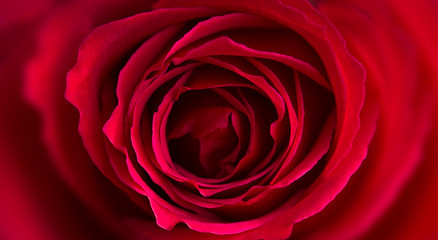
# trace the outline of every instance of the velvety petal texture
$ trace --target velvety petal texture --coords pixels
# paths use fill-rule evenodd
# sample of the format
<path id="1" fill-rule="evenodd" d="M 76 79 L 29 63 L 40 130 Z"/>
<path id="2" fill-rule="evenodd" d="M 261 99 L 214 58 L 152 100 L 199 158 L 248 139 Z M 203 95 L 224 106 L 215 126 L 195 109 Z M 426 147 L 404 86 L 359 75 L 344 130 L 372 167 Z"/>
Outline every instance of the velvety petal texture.
<path id="1" fill-rule="evenodd" d="M 438 119 L 438 83 L 436 35 L 431 26 L 437 17 L 426 8 L 390 0 L 253 0 L 249 1 L 156 0 L 75 0 L 59 2 L 47 0 L 21 11 L 13 4 L 0 4 L 12 12 L 0 10 L 0 31 L 13 37 L 7 41 L 0 37 L 0 97 L 1 127 L 0 150 L 6 164 L 0 168 L 0 191 L 10 193 L 0 200 L 0 239 L 216 239 L 220 240 L 335 239 L 435 239 L 438 235 L 432 223 L 436 220 L 436 188 L 437 130 L 433 122 Z M 438 11 L 438 6 L 431 0 L 419 0 L 423 4 Z M 401 230 L 394 228 L 396 222 L 405 227 Z"/>

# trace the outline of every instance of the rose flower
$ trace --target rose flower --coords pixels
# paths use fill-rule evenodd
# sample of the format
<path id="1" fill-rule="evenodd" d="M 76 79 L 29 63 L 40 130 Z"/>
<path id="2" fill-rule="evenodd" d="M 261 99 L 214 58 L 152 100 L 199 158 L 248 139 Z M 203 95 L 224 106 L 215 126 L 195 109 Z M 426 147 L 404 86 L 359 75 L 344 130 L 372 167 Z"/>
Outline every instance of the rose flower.
<path id="1" fill-rule="evenodd" d="M 433 122 L 436 118 L 437 73 L 436 69 L 437 47 L 433 44 L 430 24 L 435 17 L 428 9 L 438 10 L 437 4 L 425 0 L 416 7 L 391 1 L 295 0 L 209 1 L 193 0 L 127 1 L 78 1 L 59 2 L 48 1 L 36 8 L 11 5 L 15 18 L 7 15 L 0 31 L 16 36 L 17 42 L 7 41 L 2 45 L 16 47 L 2 54 L 1 75 L 17 81 L 2 80 L 1 84 L 9 88 L 1 99 L 8 117 L 1 121 L 5 163 L 3 192 L 16 192 L 3 200 L 0 234 L 5 239 L 355 239 L 395 238 L 418 236 L 433 238 L 438 236 L 430 224 L 437 215 L 437 193 L 429 191 L 438 181 L 432 172 L 438 169 L 435 150 L 438 134 Z M 412 210 L 406 212 L 420 221 L 400 231 L 395 225 L 407 223 L 397 218 L 399 212 L 408 207 Z M 16 124 L 14 116 L 28 128 Z M 426 183 L 420 189 L 411 186 Z"/>

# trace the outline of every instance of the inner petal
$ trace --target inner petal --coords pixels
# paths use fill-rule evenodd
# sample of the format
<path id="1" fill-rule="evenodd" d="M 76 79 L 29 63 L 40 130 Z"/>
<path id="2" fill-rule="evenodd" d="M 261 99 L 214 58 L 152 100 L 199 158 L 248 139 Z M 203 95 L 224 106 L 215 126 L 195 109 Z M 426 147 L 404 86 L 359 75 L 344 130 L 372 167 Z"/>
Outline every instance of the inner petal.
<path id="1" fill-rule="evenodd" d="M 169 152 L 175 165 L 182 168 L 182 173 L 185 170 L 200 177 L 207 178 L 220 178 L 232 172 L 235 167 L 235 163 L 240 150 L 240 146 L 238 137 L 234 128 L 233 118 L 238 118 L 243 116 L 234 109 L 223 105 L 218 105 L 218 102 L 223 101 L 218 95 L 211 91 L 193 91 L 182 95 L 175 105 L 170 115 L 167 130 L 167 137 Z M 200 103 L 199 99 L 204 99 Z"/>

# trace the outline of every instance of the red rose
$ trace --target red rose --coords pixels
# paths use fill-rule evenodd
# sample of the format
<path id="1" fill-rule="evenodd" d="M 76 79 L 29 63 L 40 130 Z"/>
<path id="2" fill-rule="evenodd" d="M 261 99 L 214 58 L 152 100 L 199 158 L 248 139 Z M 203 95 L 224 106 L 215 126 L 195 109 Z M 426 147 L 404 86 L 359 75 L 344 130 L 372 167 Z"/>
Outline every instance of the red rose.
<path id="1" fill-rule="evenodd" d="M 15 11 L 0 30 L 18 40 L 3 43 L 9 50 L 2 52 L 2 79 L 20 80 L 24 74 L 24 85 L 8 80 L 0 82 L 7 89 L 0 99 L 7 117 L 1 120 L 2 136 L 0 144 L 5 161 L 1 189 L 8 194 L 1 203 L 0 236 L 7 239 L 291 239 L 334 239 L 422 237 L 431 238 L 438 237 L 433 225 L 437 211 L 434 202 L 438 197 L 432 189 L 438 180 L 434 174 L 438 131 L 432 124 L 436 114 L 437 73 L 435 69 L 437 52 L 430 26 L 435 15 L 422 9 L 438 9 L 436 4 L 426 1 L 413 7 L 395 2 L 326 0 L 311 4 L 303 0 L 291 1 L 180 1 L 164 0 L 156 2 L 86 1 L 47 3 L 38 9 L 9 7 Z M 397 217 L 405 212 L 416 223 L 399 230 L 397 224 L 408 224 Z M 26 99 L 37 112 L 24 103 L 18 91 L 23 91 Z M 39 140 L 39 119 L 40 115 L 43 141 Z"/>

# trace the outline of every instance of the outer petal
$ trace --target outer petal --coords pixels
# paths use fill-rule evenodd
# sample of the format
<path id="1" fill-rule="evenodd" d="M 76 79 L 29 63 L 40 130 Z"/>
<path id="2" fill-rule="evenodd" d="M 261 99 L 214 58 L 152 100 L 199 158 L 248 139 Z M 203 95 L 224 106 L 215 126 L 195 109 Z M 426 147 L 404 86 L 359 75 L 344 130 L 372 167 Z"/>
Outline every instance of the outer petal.
<path id="1" fill-rule="evenodd" d="M 387 5 L 378 1 L 356 2 L 328 1 L 319 3 L 319 7 L 337 26 L 346 39 L 348 45 L 352 52 L 365 66 L 368 70 L 367 87 L 367 98 L 376 99 L 381 108 L 377 131 L 370 148 L 370 153 L 357 173 L 350 181 L 345 190 L 320 214 L 297 225 L 295 233 L 297 238 L 302 238 L 318 239 L 322 237 L 329 239 L 347 239 L 356 238 L 370 229 L 381 218 L 394 202 L 403 187 L 410 178 L 420 162 L 427 134 L 431 126 L 432 114 L 436 100 L 432 94 L 436 89 L 436 82 L 429 81 L 429 70 L 418 64 L 420 60 L 416 45 L 405 31 L 392 17 Z M 351 211 L 344 211 L 347 207 Z M 314 230 L 317 225 L 319 230 Z M 334 213 L 337 217 L 333 218 Z"/>
<path id="2" fill-rule="evenodd" d="M 30 62 L 26 70 L 26 81 L 24 87 L 26 96 L 30 103 L 38 109 L 42 117 L 44 139 L 53 162 L 62 179 L 74 192 L 98 217 L 103 224 L 109 224 L 112 231 L 123 236 L 130 234 L 123 230 L 124 226 L 117 222 L 118 214 L 131 211 L 139 212 L 128 198 L 117 189 L 98 171 L 89 158 L 88 154 L 83 147 L 82 142 L 77 132 L 77 111 L 64 98 L 66 73 L 73 65 L 76 59 L 77 50 L 81 41 L 94 27 L 107 21 L 132 15 L 135 11 L 148 10 L 148 3 L 133 1 L 131 6 L 127 9 L 125 5 L 116 1 L 74 1 L 63 5 L 53 14 L 43 26 L 38 37 L 37 52 Z M 140 6 L 135 9 L 131 9 L 132 6 Z"/>
<path id="3" fill-rule="evenodd" d="M 17 240 L 29 239 L 40 240 L 50 240 L 65 239 L 69 240 L 82 239 L 90 240 L 102 237 L 113 240 L 113 236 L 108 236 L 77 198 L 64 183 L 59 174 L 52 166 L 52 160 L 46 150 L 41 138 L 41 120 L 38 114 L 23 98 L 23 89 L 25 82 L 23 75 L 26 63 L 35 47 L 35 30 L 40 23 L 49 6 L 42 4 L 40 9 L 13 9 L 3 8 L 5 3 L 13 4 L 22 2 L 2 1 L 0 11 L 7 10 L 16 13 L 19 18 L 10 20 L 5 20 L 6 14 L 0 13 L 1 17 L 0 24 L 7 24 L 6 28 L 0 27 L 0 44 L 1 48 L 0 53 L 0 190 L 0 239 Z"/>

